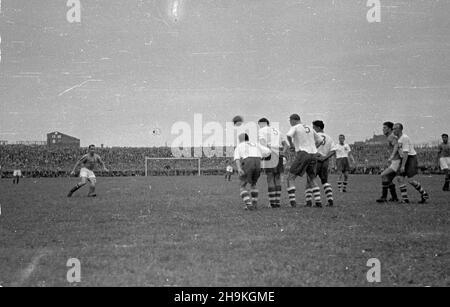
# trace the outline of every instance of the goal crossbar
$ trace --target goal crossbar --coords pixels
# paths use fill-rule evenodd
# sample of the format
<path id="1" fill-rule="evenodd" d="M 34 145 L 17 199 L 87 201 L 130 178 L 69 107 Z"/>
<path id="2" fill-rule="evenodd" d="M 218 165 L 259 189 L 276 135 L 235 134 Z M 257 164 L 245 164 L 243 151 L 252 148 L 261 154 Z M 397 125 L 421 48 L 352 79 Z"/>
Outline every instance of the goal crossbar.
<path id="1" fill-rule="evenodd" d="M 164 157 L 166 158 L 150 157 L 145 157 L 145 175 L 147 178 L 149 170 L 148 169 L 148 161 L 151 160 L 171 160 L 175 161 L 180 160 L 184 161 L 188 160 L 193 161 L 197 161 L 197 166 L 198 176 L 201 176 L 201 159 L 199 158 L 184 158 L 186 157 L 178 158 L 170 158 Z"/>

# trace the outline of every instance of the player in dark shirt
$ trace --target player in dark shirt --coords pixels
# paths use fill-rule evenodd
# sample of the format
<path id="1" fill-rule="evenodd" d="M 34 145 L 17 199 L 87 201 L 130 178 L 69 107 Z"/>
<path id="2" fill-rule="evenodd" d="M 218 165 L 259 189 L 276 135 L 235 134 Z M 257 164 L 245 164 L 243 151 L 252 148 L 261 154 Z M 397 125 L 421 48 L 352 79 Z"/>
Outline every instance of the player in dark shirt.
<path id="1" fill-rule="evenodd" d="M 80 171 L 81 182 L 79 183 L 69 192 L 68 197 L 72 197 L 73 193 L 74 193 L 81 188 L 86 185 L 87 181 L 91 182 L 90 183 L 90 188 L 89 192 L 88 197 L 95 197 L 97 196 L 95 192 L 96 178 L 94 172 L 96 164 L 101 164 L 104 171 L 108 172 L 108 170 L 105 165 L 105 164 L 99 155 L 95 153 L 95 145 L 89 145 L 89 153 L 85 155 L 79 160 L 78 160 L 71 173 L 71 175 L 75 175 L 75 171 L 80 164 L 83 165 Z"/>
<path id="2" fill-rule="evenodd" d="M 382 194 L 381 198 L 376 201 L 379 203 L 386 203 L 387 201 L 388 191 L 390 191 L 392 196 L 390 201 L 395 202 L 399 201 L 396 191 L 396 187 L 393 181 L 399 171 L 400 166 L 401 162 L 401 158 L 398 149 L 398 138 L 394 135 L 393 131 L 394 123 L 390 122 L 385 122 L 383 125 L 383 133 L 387 138 L 388 143 L 391 154 L 389 159 L 390 165 L 387 169 L 385 169 L 381 175 L 382 179 Z"/>

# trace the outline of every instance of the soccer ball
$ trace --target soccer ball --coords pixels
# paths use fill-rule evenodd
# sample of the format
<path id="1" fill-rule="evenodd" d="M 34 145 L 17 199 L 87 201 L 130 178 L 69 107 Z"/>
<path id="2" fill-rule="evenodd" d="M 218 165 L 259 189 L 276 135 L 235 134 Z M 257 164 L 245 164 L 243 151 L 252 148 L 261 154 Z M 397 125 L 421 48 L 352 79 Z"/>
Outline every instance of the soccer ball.
<path id="1" fill-rule="evenodd" d="M 160 136 L 161 134 L 161 129 L 157 128 L 154 128 L 152 131 L 152 135 L 155 136 Z"/>
<path id="2" fill-rule="evenodd" d="M 244 121 L 243 117 L 238 115 L 234 117 L 233 120 L 232 120 L 235 126 L 241 126 Z"/>

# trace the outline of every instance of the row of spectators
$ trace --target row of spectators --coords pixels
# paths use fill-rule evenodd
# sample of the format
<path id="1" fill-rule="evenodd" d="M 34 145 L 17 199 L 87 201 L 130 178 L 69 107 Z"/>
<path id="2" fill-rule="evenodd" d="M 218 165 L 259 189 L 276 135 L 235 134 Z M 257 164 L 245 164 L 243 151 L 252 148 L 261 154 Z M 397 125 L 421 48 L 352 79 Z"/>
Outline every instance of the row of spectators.
<path id="1" fill-rule="evenodd" d="M 0 147 L 0 163 L 2 175 L 7 176 L 15 169 L 21 169 L 26 177 L 56 177 L 67 176 L 76 161 L 87 152 L 87 148 L 51 148 L 43 146 L 6 145 Z M 97 152 L 103 159 L 110 170 L 107 176 L 145 176 L 145 158 L 173 158 L 173 151 L 167 147 L 153 148 L 98 148 Z M 353 173 L 378 174 L 386 167 L 389 154 L 387 147 L 383 145 L 371 145 L 369 146 L 353 146 L 353 152 L 356 162 Z M 148 161 L 148 171 L 150 175 L 194 175 L 198 173 L 198 162 L 194 160 L 171 160 L 157 159 Z M 233 159 L 225 157 L 225 153 L 231 153 L 230 149 L 218 148 L 217 151 L 221 152 L 224 157 L 213 157 L 209 158 L 204 155 L 201 159 L 201 169 L 204 174 L 222 174 L 228 164 L 231 164 Z M 437 148 L 431 147 L 417 148 L 420 167 L 424 173 L 439 172 L 437 161 Z M 192 149 L 190 154 L 199 153 L 200 149 Z M 292 160 L 292 156 L 288 154 L 288 160 Z M 334 164 L 332 161 L 332 169 Z"/>

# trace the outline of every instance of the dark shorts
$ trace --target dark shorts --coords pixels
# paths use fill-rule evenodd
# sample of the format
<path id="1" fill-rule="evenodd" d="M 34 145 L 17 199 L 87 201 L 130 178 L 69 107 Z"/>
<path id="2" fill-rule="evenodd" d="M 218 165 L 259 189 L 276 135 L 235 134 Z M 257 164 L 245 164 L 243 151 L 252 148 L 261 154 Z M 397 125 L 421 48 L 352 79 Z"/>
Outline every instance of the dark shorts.
<path id="1" fill-rule="evenodd" d="M 320 179 L 321 179 L 322 183 L 326 183 L 328 182 L 329 168 L 329 160 L 325 160 L 327 161 L 318 161 L 317 163 L 316 172 Z"/>
<path id="2" fill-rule="evenodd" d="M 259 158 L 253 157 L 249 157 L 242 161 L 242 168 L 245 173 L 243 176 L 240 176 L 240 180 L 252 185 L 255 185 L 260 177 L 261 173 L 261 159 Z"/>
<path id="3" fill-rule="evenodd" d="M 315 155 L 302 151 L 300 151 L 296 153 L 295 159 L 292 164 L 290 168 L 290 173 L 297 176 L 302 176 L 306 173 L 312 176 L 316 176 L 316 168 L 317 160 Z"/>
<path id="4" fill-rule="evenodd" d="M 350 166 L 349 159 L 347 158 L 338 158 L 337 160 L 336 158 L 336 162 L 337 170 L 340 172 L 349 172 L 350 170 Z"/>
<path id="5" fill-rule="evenodd" d="M 405 165 L 405 172 L 401 174 L 401 176 L 411 178 L 417 175 L 418 173 L 418 163 L 417 156 L 413 156 L 409 155 L 407 159 L 407 161 Z"/>
<path id="6" fill-rule="evenodd" d="M 263 168 L 264 173 L 266 174 L 281 175 L 283 172 L 284 174 L 284 156 L 280 155 L 279 154 L 279 159 L 277 167 L 273 168 Z"/>

